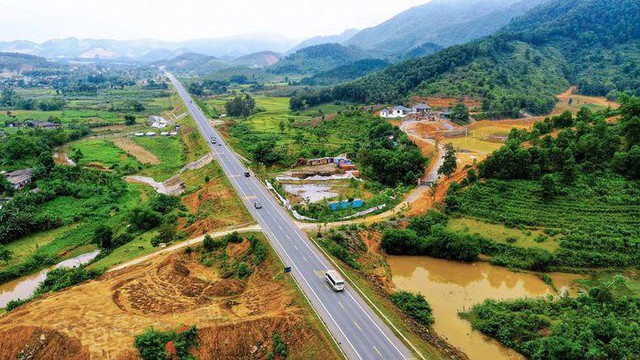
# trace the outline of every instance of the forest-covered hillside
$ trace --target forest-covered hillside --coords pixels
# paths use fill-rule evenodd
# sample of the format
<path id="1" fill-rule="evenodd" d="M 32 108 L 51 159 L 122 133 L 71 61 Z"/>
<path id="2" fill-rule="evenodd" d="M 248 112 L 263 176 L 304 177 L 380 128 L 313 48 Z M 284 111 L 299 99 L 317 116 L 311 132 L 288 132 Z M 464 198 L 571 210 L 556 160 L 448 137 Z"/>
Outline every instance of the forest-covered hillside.
<path id="1" fill-rule="evenodd" d="M 575 83 L 581 93 L 595 95 L 606 95 L 614 99 L 621 92 L 640 94 L 640 3 L 633 0 L 554 0 L 532 10 L 493 35 L 474 42 L 445 49 L 433 55 L 407 61 L 353 82 L 336 87 L 332 93 L 333 99 L 366 103 L 395 102 L 414 94 L 470 95 L 483 97 L 483 110 L 495 116 L 515 116 L 523 109 L 538 114 L 548 113 L 556 102 L 555 95 Z"/>

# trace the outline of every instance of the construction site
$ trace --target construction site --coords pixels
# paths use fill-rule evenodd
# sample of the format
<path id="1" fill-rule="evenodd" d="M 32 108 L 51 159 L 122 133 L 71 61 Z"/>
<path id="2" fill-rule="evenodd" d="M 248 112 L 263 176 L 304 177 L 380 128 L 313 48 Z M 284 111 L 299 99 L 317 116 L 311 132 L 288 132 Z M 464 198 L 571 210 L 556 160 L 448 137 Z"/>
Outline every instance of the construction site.
<path id="1" fill-rule="evenodd" d="M 202 359 L 225 358 L 267 358 L 270 353 L 274 334 L 279 334 L 285 342 L 290 358 L 314 358 L 331 359 L 339 357 L 331 341 L 292 280 L 286 276 L 275 255 L 269 251 L 259 270 L 244 279 L 222 274 L 217 265 L 206 266 L 201 254 L 196 251 L 177 251 L 154 257 L 147 261 L 107 273 L 96 280 L 55 293 L 45 295 L 0 318 L 0 345 L 6 358 L 137 359 L 138 353 L 134 345 L 135 337 L 151 327 L 161 331 L 174 330 L 194 325 L 198 328 L 198 345 L 192 354 Z M 240 243 L 230 243 L 222 251 L 224 259 L 241 259 L 251 253 L 251 244 L 245 239 Z"/>

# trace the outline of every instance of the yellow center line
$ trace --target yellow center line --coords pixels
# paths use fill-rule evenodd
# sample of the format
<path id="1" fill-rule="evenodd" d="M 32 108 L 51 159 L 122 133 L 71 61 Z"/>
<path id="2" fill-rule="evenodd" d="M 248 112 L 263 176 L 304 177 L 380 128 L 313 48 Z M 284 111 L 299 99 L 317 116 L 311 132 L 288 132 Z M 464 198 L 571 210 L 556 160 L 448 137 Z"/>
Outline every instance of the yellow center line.
<path id="1" fill-rule="evenodd" d="M 376 346 L 375 345 L 373 346 L 374 350 L 378 353 L 378 355 L 382 356 L 381 352 L 380 352 Z"/>
<path id="2" fill-rule="evenodd" d="M 354 323 L 358 329 L 362 332 L 362 329 L 358 323 L 354 321 Z"/>

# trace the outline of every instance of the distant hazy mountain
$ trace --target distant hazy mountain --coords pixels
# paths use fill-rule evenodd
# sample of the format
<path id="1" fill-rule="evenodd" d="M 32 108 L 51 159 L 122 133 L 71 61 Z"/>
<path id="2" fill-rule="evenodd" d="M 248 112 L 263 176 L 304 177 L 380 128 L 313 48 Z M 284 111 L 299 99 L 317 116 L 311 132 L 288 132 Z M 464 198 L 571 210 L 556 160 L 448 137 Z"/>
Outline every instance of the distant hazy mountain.
<path id="1" fill-rule="evenodd" d="M 153 65 L 165 67 L 168 70 L 178 73 L 183 74 L 200 75 L 221 70 L 222 69 L 230 67 L 232 65 L 226 60 L 220 59 L 213 56 L 189 52 L 178 56 L 169 60 L 163 60 L 152 63 Z"/>
<path id="2" fill-rule="evenodd" d="M 324 44 L 335 43 L 341 43 L 345 42 L 360 31 L 357 29 L 349 29 L 337 35 L 323 36 L 317 36 L 303 41 L 288 51 L 287 54 L 295 53 L 298 50 L 311 46 Z"/>
<path id="3" fill-rule="evenodd" d="M 0 42 L 0 51 L 30 54 L 52 59 L 60 58 L 67 59 L 75 59 L 79 58 L 88 59 L 96 58 L 105 59 L 130 59 L 146 61 L 155 61 L 167 59 L 189 52 L 231 59 L 262 51 L 285 52 L 297 43 L 296 41 L 273 34 L 255 34 L 220 38 L 170 42 L 151 39 L 125 40 L 93 39 L 84 39 L 70 38 L 49 40 L 39 44 L 27 41 L 18 41 Z"/>
<path id="4" fill-rule="evenodd" d="M 348 45 L 354 45 L 387 56 L 398 56 L 413 48 L 428 42 L 445 47 L 470 41 L 493 33 L 508 23 L 511 19 L 544 2 L 545 0 L 434 0 L 426 4 L 411 8 L 376 26 L 362 30 L 344 43 Z"/>
<path id="5" fill-rule="evenodd" d="M 276 63 L 281 59 L 281 55 L 277 53 L 270 51 L 263 51 L 251 54 L 250 54 L 237 58 L 232 61 L 233 65 L 240 66 L 245 66 L 255 68 L 259 68 L 268 66 L 272 65 Z"/>
<path id="6" fill-rule="evenodd" d="M 295 74 L 310 75 L 333 69 L 337 67 L 368 58 L 373 58 L 371 54 L 361 49 L 354 46 L 345 46 L 335 43 L 310 46 L 299 50 L 294 53 L 287 56 L 274 65 L 266 69 L 269 73 L 281 75 L 284 74 Z"/>

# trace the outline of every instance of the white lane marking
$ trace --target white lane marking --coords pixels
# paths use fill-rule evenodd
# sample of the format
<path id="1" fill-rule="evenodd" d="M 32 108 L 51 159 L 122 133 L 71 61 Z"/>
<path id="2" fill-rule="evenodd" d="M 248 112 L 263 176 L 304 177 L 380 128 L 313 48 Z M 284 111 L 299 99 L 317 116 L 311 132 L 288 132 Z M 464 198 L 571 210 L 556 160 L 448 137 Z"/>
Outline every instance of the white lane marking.
<path id="1" fill-rule="evenodd" d="M 339 300 L 338 302 L 340 307 L 344 310 L 345 309 L 343 305 Z"/>
<path id="2" fill-rule="evenodd" d="M 356 326 L 361 332 L 363 331 L 360 325 L 355 321 L 353 321 Z"/>
<path id="3" fill-rule="evenodd" d="M 382 357 L 382 354 L 381 353 L 375 345 L 373 346 L 374 350 L 378 353 L 378 355 Z"/>

